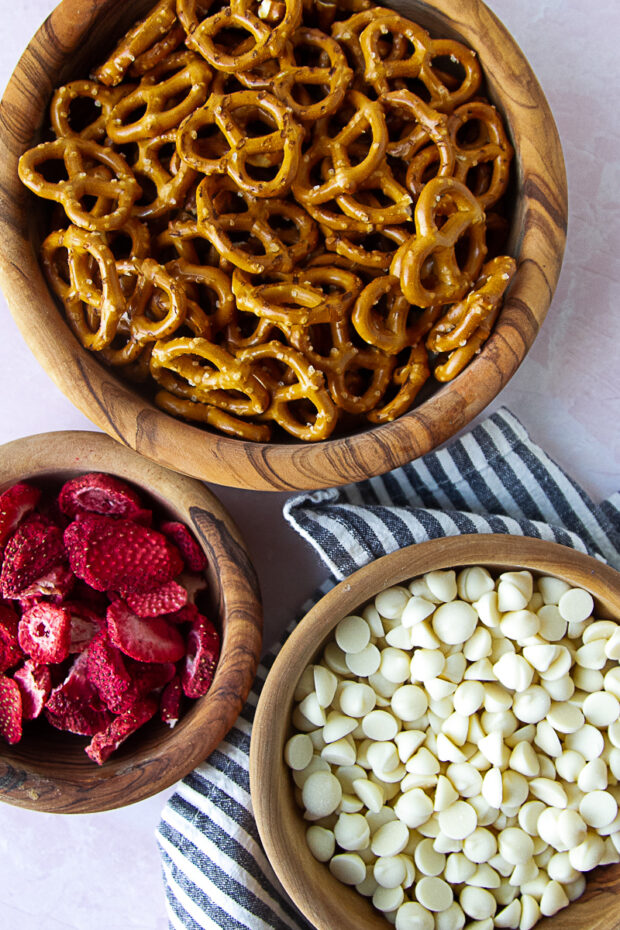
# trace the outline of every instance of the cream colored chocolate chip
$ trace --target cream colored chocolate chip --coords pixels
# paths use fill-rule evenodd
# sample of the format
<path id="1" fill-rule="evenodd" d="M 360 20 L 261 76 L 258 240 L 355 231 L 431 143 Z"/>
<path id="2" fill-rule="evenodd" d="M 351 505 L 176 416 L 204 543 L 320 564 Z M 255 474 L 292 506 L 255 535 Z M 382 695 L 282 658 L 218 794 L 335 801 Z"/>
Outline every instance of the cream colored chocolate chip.
<path id="1" fill-rule="evenodd" d="M 597 790 L 586 793 L 579 804 L 579 812 L 585 823 L 595 829 L 604 827 L 613 822 L 618 812 L 618 805 L 613 795 L 606 791 Z"/>
<path id="2" fill-rule="evenodd" d="M 441 912 L 447 910 L 453 902 L 453 893 L 449 884 L 440 878 L 425 875 L 417 881 L 415 888 L 415 893 L 419 902 L 431 912 Z"/>
<path id="3" fill-rule="evenodd" d="M 450 645 L 460 644 L 464 643 L 472 637 L 478 621 L 478 615 L 476 611 L 471 605 L 464 601 L 457 600 L 442 604 L 435 610 L 432 619 L 432 628 L 441 641 Z"/>
<path id="4" fill-rule="evenodd" d="M 408 901 L 400 906 L 396 913 L 394 925 L 396 930 L 435 930 L 435 921 L 432 914 L 418 902 Z"/>
<path id="5" fill-rule="evenodd" d="M 284 756 L 285 760 L 291 769 L 298 771 L 305 769 L 309 764 L 312 758 L 314 749 L 311 739 L 307 734 L 295 734 L 285 743 Z"/>
<path id="6" fill-rule="evenodd" d="M 568 623 L 577 623 L 585 621 L 591 615 L 594 605 L 593 599 L 591 594 L 583 589 L 576 588 L 572 588 L 562 594 L 558 602 L 558 608 L 561 615 Z"/>
<path id="7" fill-rule="evenodd" d="M 357 853 L 343 853 L 335 855 L 331 859 L 329 865 L 330 870 L 335 877 L 344 884 L 353 885 L 357 885 L 365 879 L 366 875 L 366 867 L 364 862 Z"/>
<path id="8" fill-rule="evenodd" d="M 587 721 L 591 724 L 597 727 L 607 727 L 618 720 L 620 712 L 620 703 L 616 696 L 605 691 L 598 691 L 590 694 L 584 699 L 583 706 L 583 712 Z"/>
<path id="9" fill-rule="evenodd" d="M 353 674 L 362 677 L 369 677 L 378 671 L 381 663 L 381 654 L 375 643 L 369 643 L 366 647 L 356 653 L 350 653 L 344 654 L 347 670 Z"/>
<path id="10" fill-rule="evenodd" d="M 367 646 L 370 641 L 371 633 L 370 628 L 366 620 L 359 616 L 355 615 L 351 615 L 342 619 L 337 625 L 335 629 L 335 639 L 337 644 L 344 653 L 357 653 Z"/>
<path id="11" fill-rule="evenodd" d="M 394 586 L 376 595 L 374 600 L 374 604 L 379 614 L 388 619 L 399 619 L 401 616 L 410 598 L 410 592 L 406 588 L 399 586 Z"/>
<path id="12" fill-rule="evenodd" d="M 475 920 L 483 920 L 493 917 L 496 911 L 497 907 L 496 901 L 491 892 L 481 888 L 466 886 L 461 892 L 459 898 L 459 902 L 465 914 Z"/>
<path id="13" fill-rule="evenodd" d="M 394 805 L 394 811 L 399 819 L 409 827 L 413 829 L 422 825 L 427 821 L 433 812 L 433 804 L 430 798 L 419 788 L 413 788 L 401 794 Z"/>
<path id="14" fill-rule="evenodd" d="M 306 832 L 306 840 L 312 854 L 319 862 L 327 862 L 334 855 L 335 849 L 335 839 L 333 831 L 317 825 L 311 825 Z"/>
<path id="15" fill-rule="evenodd" d="M 472 833 L 476 829 L 477 823 L 477 817 L 475 809 L 465 801 L 458 801 L 438 813 L 438 817 L 440 829 L 445 835 L 453 839 L 463 840 Z"/>
<path id="16" fill-rule="evenodd" d="M 342 798 L 342 789 L 337 777 L 330 772 L 316 771 L 308 777 L 302 787 L 302 798 L 303 804 L 308 813 L 316 817 L 323 817 L 327 816 L 335 811 Z"/>
<path id="17" fill-rule="evenodd" d="M 367 821 L 361 813 L 341 813 L 338 818 L 333 830 L 335 839 L 339 846 L 348 851 L 354 851 L 361 850 L 368 846 L 370 838 L 370 829 Z"/>
<path id="18" fill-rule="evenodd" d="M 346 682 L 340 693 L 339 702 L 340 708 L 344 715 L 353 718 L 363 717 L 368 714 L 374 709 L 376 702 L 376 693 L 369 685 L 359 682 Z"/>

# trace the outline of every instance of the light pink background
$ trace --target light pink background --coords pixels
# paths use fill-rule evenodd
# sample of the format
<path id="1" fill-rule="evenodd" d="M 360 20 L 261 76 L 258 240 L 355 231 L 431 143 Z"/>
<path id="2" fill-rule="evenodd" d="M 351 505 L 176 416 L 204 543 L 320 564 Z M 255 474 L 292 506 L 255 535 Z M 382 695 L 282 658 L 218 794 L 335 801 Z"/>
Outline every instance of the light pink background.
<path id="1" fill-rule="evenodd" d="M 537 75 L 557 120 L 567 166 L 570 202 L 568 244 L 558 289 L 541 333 L 520 370 L 489 409 L 505 404 L 519 417 L 536 440 L 598 500 L 620 488 L 620 352 L 617 345 L 620 320 L 620 119 L 619 113 L 620 69 L 617 41 L 620 30 L 620 6 L 616 0 L 512 0 L 489 0 L 490 6 L 516 38 Z M 19 930 L 117 930 L 165 930 L 167 923 L 154 830 L 169 791 L 117 812 L 72 817 L 34 813 L 4 805 L 0 817 L 0 928 Z M 284 523 L 280 513 L 285 496 L 213 488 L 238 523 L 248 543 L 260 578 L 265 605 L 266 645 L 273 640 L 326 573 L 308 548 Z M 93 428 L 44 374 L 24 343 L 0 295 L 4 337 L 0 341 L 0 442 L 48 430 Z M 0 90 L 4 87 L 25 45 L 55 4 L 52 0 L 0 0 Z"/>

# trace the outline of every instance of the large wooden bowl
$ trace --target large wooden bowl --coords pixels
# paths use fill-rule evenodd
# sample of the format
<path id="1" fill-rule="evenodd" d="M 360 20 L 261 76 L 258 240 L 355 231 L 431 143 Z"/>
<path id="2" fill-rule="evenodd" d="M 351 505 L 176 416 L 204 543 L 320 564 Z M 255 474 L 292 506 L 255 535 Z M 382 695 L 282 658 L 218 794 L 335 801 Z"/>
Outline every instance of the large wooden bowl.
<path id="1" fill-rule="evenodd" d="M 256 444 L 228 438 L 177 420 L 163 412 L 79 345 L 64 322 L 43 278 L 37 256 L 41 233 L 37 219 L 39 207 L 17 179 L 17 161 L 46 122 L 48 105 L 54 87 L 87 73 L 111 48 L 115 39 L 150 5 L 152 0 L 63 0 L 32 40 L 17 67 L 0 105 L 0 232 L 3 244 L 0 260 L 0 282 L 18 325 L 39 362 L 75 405 L 102 430 L 151 459 L 169 468 L 223 485 L 255 489 L 293 490 L 332 486 L 379 474 L 425 453 L 451 437 L 489 404 L 506 384 L 525 357 L 550 306 L 563 258 L 567 212 L 567 190 L 562 151 L 553 118 L 540 86 L 518 46 L 482 0 L 393 0 L 392 5 L 438 35 L 457 38 L 477 50 L 484 71 L 489 94 L 505 117 L 516 153 L 513 175 L 513 221 L 508 251 L 518 259 L 518 270 L 493 335 L 480 354 L 462 374 L 398 421 L 316 444 L 303 444 L 297 441 Z"/>
<path id="2" fill-rule="evenodd" d="M 62 813 L 83 813 L 117 808 L 147 798 L 185 776 L 217 746 L 240 713 L 253 680 L 261 648 L 262 612 L 257 579 L 237 528 L 217 499 L 200 482 L 169 472 L 101 434 L 88 432 L 55 432 L 21 439 L 0 447 L 0 492 L 18 480 L 57 484 L 82 472 L 104 471 L 129 482 L 162 513 L 191 527 L 207 556 L 206 578 L 209 586 L 209 614 L 222 633 L 222 649 L 213 684 L 205 697 L 195 700 L 173 729 L 154 719 L 126 741 L 101 767 L 93 763 L 83 751 L 88 739 L 58 731 L 41 719 L 25 726 L 23 739 L 14 746 L 0 745 L 0 800 L 35 810 Z"/>
<path id="3" fill-rule="evenodd" d="M 500 535 L 466 535 L 414 545 L 386 556 L 359 570 L 335 587 L 305 616 L 284 645 L 270 671 L 260 698 L 253 727 L 250 757 L 250 781 L 253 808 L 266 854 L 283 886 L 302 913 L 319 930 L 387 930 L 389 924 L 367 899 L 335 879 L 325 865 L 314 859 L 305 842 L 306 824 L 294 799 L 291 775 L 283 760 L 284 744 L 292 732 L 290 721 L 295 687 L 305 667 L 320 653 L 340 619 L 359 608 L 380 591 L 430 570 L 482 564 L 491 570 L 528 569 L 535 574 L 551 574 L 590 591 L 595 598 L 596 616 L 620 619 L 620 574 L 597 560 L 560 545 L 540 540 Z M 620 883 L 620 864 L 591 872 L 585 894 L 578 901 L 537 925 L 543 930 L 616 930 L 620 925 L 618 890 Z"/>

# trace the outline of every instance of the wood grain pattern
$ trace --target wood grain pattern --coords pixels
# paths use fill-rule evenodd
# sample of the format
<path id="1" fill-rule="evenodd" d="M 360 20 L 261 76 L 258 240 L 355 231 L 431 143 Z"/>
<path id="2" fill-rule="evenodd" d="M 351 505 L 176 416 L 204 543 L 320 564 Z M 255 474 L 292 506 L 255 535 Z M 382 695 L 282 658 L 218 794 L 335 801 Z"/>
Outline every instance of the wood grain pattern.
<path id="1" fill-rule="evenodd" d="M 396 422 L 313 445 L 293 441 L 270 444 L 245 443 L 186 424 L 161 412 L 80 346 L 60 316 L 37 263 L 38 207 L 20 184 L 16 171 L 18 157 L 32 142 L 46 118 L 51 88 L 71 77 L 84 76 L 94 62 L 101 60 L 122 28 L 151 5 L 149 0 L 128 4 L 123 0 L 64 0 L 34 38 L 17 67 L 0 106 L 0 228 L 5 246 L 0 259 L 0 282 L 21 332 L 38 360 L 64 393 L 93 423 L 124 444 L 168 468 L 223 485 L 264 490 L 289 490 L 333 486 L 384 472 L 431 450 L 468 424 L 495 397 L 521 364 L 546 314 L 558 279 L 564 249 L 567 207 L 567 187 L 560 142 L 550 110 L 535 77 L 515 42 L 481 0 L 394 0 L 393 6 L 436 33 L 460 39 L 478 51 L 491 96 L 505 116 L 516 151 L 514 218 L 509 251 L 518 259 L 518 270 L 495 331 L 481 353 L 455 381 L 437 389 L 436 394 Z"/>
<path id="2" fill-rule="evenodd" d="M 238 530 L 216 497 L 202 483 L 166 470 L 97 432 L 50 432 L 0 446 L 0 492 L 19 479 L 36 482 L 63 481 L 77 474 L 93 470 L 108 472 L 132 483 L 171 519 L 180 520 L 192 528 L 208 557 L 206 576 L 209 587 L 209 613 L 222 632 L 222 652 L 212 687 L 206 696 L 194 702 L 173 729 L 155 719 L 124 743 L 101 768 L 93 763 L 82 750 L 89 740 L 57 731 L 40 719 L 26 726 L 23 740 L 14 746 L 0 745 L 0 800 L 35 810 L 63 813 L 83 813 L 120 807 L 149 797 L 183 777 L 210 754 L 231 727 L 242 708 L 254 678 L 262 643 L 262 609 L 257 578 Z"/>
<path id="3" fill-rule="evenodd" d="M 250 758 L 250 779 L 253 808 L 266 854 L 289 896 L 318 930 L 385 930 L 389 925 L 365 897 L 338 882 L 324 865 L 313 858 L 305 842 L 305 824 L 294 799 L 290 774 L 283 760 L 283 746 L 292 732 L 290 721 L 295 686 L 305 667 L 317 657 L 339 620 L 358 609 L 379 591 L 429 570 L 479 564 L 497 570 L 528 568 L 534 572 L 553 574 L 590 591 L 595 598 L 596 616 L 620 618 L 620 574 L 602 563 L 566 547 L 540 540 L 499 535 L 466 535 L 414 545 L 384 557 L 358 571 L 334 588 L 303 618 L 278 655 L 263 688 L 253 727 Z M 617 930 L 620 926 L 620 864 L 594 870 L 583 897 L 555 915 L 540 922 L 540 930 Z"/>

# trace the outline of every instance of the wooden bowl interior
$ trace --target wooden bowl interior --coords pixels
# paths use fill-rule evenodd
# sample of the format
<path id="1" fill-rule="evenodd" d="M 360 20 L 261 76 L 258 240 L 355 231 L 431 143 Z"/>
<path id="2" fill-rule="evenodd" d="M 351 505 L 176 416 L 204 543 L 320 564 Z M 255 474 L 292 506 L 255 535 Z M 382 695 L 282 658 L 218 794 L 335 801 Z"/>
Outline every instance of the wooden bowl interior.
<path id="1" fill-rule="evenodd" d="M 158 518 L 176 519 L 190 526 L 207 554 L 205 610 L 221 632 L 222 650 L 212 687 L 206 697 L 188 703 L 179 723 L 171 729 L 156 717 L 125 741 L 103 766 L 97 766 L 83 753 L 89 739 L 56 730 L 41 718 L 26 725 L 23 738 L 17 745 L 0 747 L 0 800 L 39 810 L 79 812 L 123 806 L 151 795 L 180 779 L 208 755 L 232 725 L 242 707 L 254 677 L 261 646 L 262 617 L 258 582 L 238 530 L 215 497 L 198 482 L 167 472 L 102 435 L 82 432 L 48 434 L 0 446 L 0 492 L 18 480 L 30 480 L 43 488 L 58 490 L 63 481 L 90 470 L 105 471 L 131 483 Z"/>
<path id="2" fill-rule="evenodd" d="M 359 608 L 380 591 L 433 569 L 456 568 L 468 565 L 486 565 L 490 570 L 529 569 L 536 575 L 549 573 L 592 592 L 596 617 L 620 619 L 620 575 L 600 562 L 557 544 L 520 537 L 475 535 L 443 539 L 411 546 L 380 559 L 350 576 L 331 591 L 305 616 L 285 644 L 268 675 L 258 706 L 251 740 L 250 773 L 252 802 L 261 838 L 271 864 L 294 903 L 318 930 L 385 930 L 389 924 L 365 897 L 334 879 L 326 865 L 315 860 L 305 842 L 306 823 L 294 798 L 292 777 L 282 758 L 285 742 L 294 733 L 290 721 L 296 684 L 307 665 L 318 657 L 340 619 Z M 589 878 L 585 895 L 566 909 L 540 923 L 541 930 L 617 930 L 617 887 L 620 880 L 620 864 L 596 869 Z"/>
<path id="3" fill-rule="evenodd" d="M 565 238 L 567 192 L 561 146 L 549 107 L 531 69 L 514 41 L 481 0 L 394 0 L 393 6 L 439 35 L 455 37 L 477 50 L 486 76 L 489 94 L 503 113 L 516 151 L 512 198 L 514 210 L 509 248 L 520 264 L 493 335 L 480 354 L 455 381 L 441 387 L 409 413 L 394 422 L 316 444 L 303 444 L 290 439 L 262 445 L 232 439 L 182 422 L 157 409 L 144 391 L 122 380 L 79 345 L 64 322 L 42 276 L 37 256 L 45 211 L 20 184 L 16 171 L 17 159 L 40 135 L 54 86 L 85 73 L 113 47 L 113 39 L 152 4 L 147 0 L 128 5 L 121 0 L 63 0 L 34 38 L 16 70 L 0 107 L 0 224 L 7 246 L 0 260 L 0 280 L 19 327 L 40 363 L 76 406 L 100 428 L 168 468 L 225 485 L 268 490 L 289 490 L 337 485 L 384 472 L 434 448 L 470 422 L 496 396 L 523 360 L 546 314 L 559 275 Z"/>

